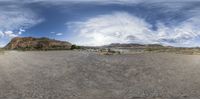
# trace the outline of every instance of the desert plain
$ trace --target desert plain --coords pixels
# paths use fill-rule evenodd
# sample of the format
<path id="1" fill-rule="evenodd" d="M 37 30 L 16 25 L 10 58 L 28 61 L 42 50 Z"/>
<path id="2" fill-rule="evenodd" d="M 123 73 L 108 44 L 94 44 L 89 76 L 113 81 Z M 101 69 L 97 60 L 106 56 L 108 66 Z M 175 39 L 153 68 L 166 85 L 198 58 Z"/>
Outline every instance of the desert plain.
<path id="1" fill-rule="evenodd" d="M 0 54 L 0 99 L 200 99 L 200 55 L 188 55 L 168 53 L 140 53 L 136 54 L 106 55 L 100 55 L 93 52 L 81 51 L 10 51 L 6 51 Z"/>

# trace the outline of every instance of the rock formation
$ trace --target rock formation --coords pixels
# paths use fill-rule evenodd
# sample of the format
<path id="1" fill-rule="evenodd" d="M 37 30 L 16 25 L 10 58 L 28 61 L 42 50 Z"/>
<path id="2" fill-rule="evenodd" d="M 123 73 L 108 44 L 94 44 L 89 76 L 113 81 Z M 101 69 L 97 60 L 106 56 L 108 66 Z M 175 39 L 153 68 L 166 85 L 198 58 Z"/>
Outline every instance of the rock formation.
<path id="1" fill-rule="evenodd" d="M 72 44 L 68 42 L 64 41 L 62 41 L 46 38 L 45 37 L 41 38 L 25 37 L 16 37 L 12 39 L 4 48 L 10 50 L 66 50 L 71 49 Z"/>

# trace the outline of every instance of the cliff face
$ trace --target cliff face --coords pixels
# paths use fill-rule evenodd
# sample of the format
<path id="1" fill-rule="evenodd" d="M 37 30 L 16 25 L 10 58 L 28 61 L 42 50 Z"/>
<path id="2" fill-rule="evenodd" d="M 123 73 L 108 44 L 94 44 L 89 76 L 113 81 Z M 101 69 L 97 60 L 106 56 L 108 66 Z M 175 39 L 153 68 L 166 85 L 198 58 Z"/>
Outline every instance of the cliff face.
<path id="1" fill-rule="evenodd" d="M 17 38 L 13 38 L 4 48 L 10 50 L 64 50 L 71 49 L 72 44 L 68 42 L 55 40 L 53 39 L 45 38 L 41 38 L 25 37 L 15 37 Z"/>

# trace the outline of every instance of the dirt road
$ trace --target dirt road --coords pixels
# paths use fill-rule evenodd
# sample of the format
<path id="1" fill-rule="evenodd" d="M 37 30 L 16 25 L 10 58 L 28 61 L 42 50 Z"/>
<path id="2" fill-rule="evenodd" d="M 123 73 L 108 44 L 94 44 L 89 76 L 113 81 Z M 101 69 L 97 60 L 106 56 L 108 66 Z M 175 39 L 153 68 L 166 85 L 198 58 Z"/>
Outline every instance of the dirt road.
<path id="1" fill-rule="evenodd" d="M 200 99 L 200 56 L 190 55 L 184 55 L 160 53 L 156 53 L 128 55 L 115 55 L 111 56 L 97 55 L 93 53 L 72 51 L 58 51 L 36 52 L 23 52 L 9 51 L 0 55 L 0 99 Z"/>

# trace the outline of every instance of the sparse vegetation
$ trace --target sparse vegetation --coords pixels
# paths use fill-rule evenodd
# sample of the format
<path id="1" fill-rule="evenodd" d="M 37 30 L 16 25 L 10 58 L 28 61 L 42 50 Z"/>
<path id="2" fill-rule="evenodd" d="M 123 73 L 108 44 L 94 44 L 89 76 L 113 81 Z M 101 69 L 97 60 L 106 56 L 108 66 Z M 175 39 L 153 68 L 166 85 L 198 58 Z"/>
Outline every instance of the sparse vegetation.
<path id="1" fill-rule="evenodd" d="M 110 49 L 101 49 L 98 51 L 100 55 L 116 55 L 121 54 L 119 51 L 115 51 Z"/>
<path id="2" fill-rule="evenodd" d="M 81 49 L 81 47 L 76 45 L 72 45 L 71 48 L 71 50 L 77 49 Z"/>

